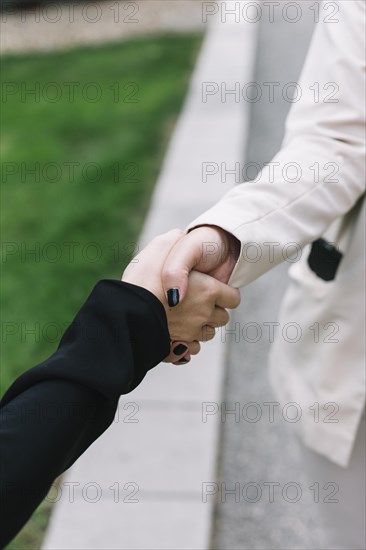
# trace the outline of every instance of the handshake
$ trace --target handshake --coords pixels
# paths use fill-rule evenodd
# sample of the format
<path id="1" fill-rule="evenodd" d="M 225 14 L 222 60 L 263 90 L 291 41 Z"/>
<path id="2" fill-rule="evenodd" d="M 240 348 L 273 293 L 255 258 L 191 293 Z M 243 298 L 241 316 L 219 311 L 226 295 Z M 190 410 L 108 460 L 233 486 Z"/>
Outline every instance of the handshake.
<path id="1" fill-rule="evenodd" d="M 216 328 L 226 325 L 230 318 L 225 308 L 236 308 L 240 302 L 240 292 L 227 284 L 236 263 L 240 250 L 240 242 L 231 234 L 216 226 L 200 226 L 187 234 L 180 230 L 176 229 L 157 237 L 131 261 L 123 273 L 122 281 L 142 287 L 153 293 L 158 298 L 165 308 L 171 342 L 171 351 L 164 361 L 179 365 L 188 363 L 192 355 L 198 354 L 200 350 L 200 343 L 214 338 Z"/>

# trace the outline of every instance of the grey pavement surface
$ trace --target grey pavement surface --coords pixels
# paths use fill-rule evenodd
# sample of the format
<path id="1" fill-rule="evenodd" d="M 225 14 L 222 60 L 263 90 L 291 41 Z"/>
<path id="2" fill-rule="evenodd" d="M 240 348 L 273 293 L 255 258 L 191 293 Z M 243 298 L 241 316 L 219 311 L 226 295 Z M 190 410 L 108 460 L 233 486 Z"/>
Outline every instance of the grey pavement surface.
<path id="1" fill-rule="evenodd" d="M 257 344 L 247 341 L 256 337 L 254 324 L 246 339 L 241 335 L 237 343 L 234 335 L 222 333 L 222 338 L 231 343 L 227 347 L 227 362 L 226 381 L 222 400 L 229 409 L 235 409 L 236 402 L 241 415 L 240 419 L 231 413 L 221 420 L 221 452 L 218 467 L 218 483 L 224 483 L 227 490 L 234 488 L 235 483 L 239 483 L 240 502 L 235 502 L 235 494 L 225 494 L 220 486 L 216 498 L 215 519 L 212 537 L 212 547 L 218 550 L 307 549 L 323 548 L 322 535 L 312 494 L 301 470 L 300 449 L 289 422 L 284 421 L 279 407 L 274 415 L 275 422 L 269 423 L 269 406 L 263 404 L 277 401 L 269 385 L 267 367 L 267 359 L 270 347 L 268 335 L 270 330 L 263 323 L 276 321 L 281 300 L 287 285 L 287 274 L 288 264 L 283 264 L 246 287 L 242 292 L 242 305 L 232 316 L 231 329 L 235 330 L 237 322 L 241 331 L 245 323 L 258 323 L 263 332 Z M 284 123 L 290 104 L 283 100 L 281 92 L 283 86 L 298 79 L 314 25 L 311 19 L 309 10 L 303 9 L 304 17 L 297 23 L 291 24 L 278 20 L 273 23 L 262 21 L 258 36 L 258 48 L 254 81 L 259 83 L 268 82 L 279 82 L 273 104 L 264 99 L 251 105 L 249 139 L 244 162 L 256 162 L 260 164 L 270 160 L 280 147 L 283 135 Z M 298 482 L 303 492 L 297 503 L 285 501 L 295 498 L 297 489 L 287 485 L 284 498 L 282 493 L 286 483 Z M 269 482 L 279 483 L 273 489 L 273 502 L 269 501 Z M 249 417 L 255 418 L 259 411 L 263 416 L 256 422 L 248 422 Z M 249 402 L 256 402 L 257 406 L 245 408 Z"/>

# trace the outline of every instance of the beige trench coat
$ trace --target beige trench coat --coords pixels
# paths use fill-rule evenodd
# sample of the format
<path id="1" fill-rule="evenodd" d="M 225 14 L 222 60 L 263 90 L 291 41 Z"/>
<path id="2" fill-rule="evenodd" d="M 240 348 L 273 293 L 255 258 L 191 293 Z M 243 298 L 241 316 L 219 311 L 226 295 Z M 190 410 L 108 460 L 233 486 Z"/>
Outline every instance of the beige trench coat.
<path id="1" fill-rule="evenodd" d="M 296 259 L 290 269 L 291 282 L 282 305 L 279 322 L 281 326 L 294 321 L 301 327 L 302 335 L 298 341 L 275 340 L 270 357 L 271 379 L 282 403 L 296 402 L 302 409 L 301 420 L 295 424 L 305 444 L 340 465 L 347 466 L 359 422 L 365 406 L 365 203 L 365 5 L 364 1 L 348 0 L 338 2 L 337 22 L 318 22 L 299 84 L 302 96 L 293 105 L 287 121 L 285 138 L 281 150 L 255 181 L 238 185 L 224 196 L 218 203 L 191 223 L 189 228 L 204 224 L 218 225 L 233 234 L 242 242 L 241 255 L 229 282 L 236 287 L 245 286 L 294 253 Z M 334 281 L 325 282 L 309 269 L 307 262 L 310 243 L 321 236 L 337 244 L 344 254 Z"/>

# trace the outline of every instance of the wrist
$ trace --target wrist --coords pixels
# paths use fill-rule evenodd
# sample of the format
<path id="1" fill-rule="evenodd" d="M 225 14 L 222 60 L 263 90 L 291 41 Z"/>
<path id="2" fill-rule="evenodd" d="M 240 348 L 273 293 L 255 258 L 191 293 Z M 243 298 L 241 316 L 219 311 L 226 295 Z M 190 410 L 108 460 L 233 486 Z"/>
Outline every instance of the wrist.
<path id="1" fill-rule="evenodd" d="M 228 231 L 219 226 L 208 224 L 206 225 L 199 225 L 192 228 L 188 230 L 188 233 L 198 229 L 205 229 L 210 231 L 210 240 L 217 243 L 220 248 L 222 261 L 226 263 L 234 268 L 240 255 L 241 245 L 240 240 Z"/>
<path id="2" fill-rule="evenodd" d="M 236 263 L 238 259 L 240 254 L 241 244 L 239 240 L 231 233 L 224 229 L 218 226 L 212 226 L 218 233 L 223 244 L 223 248 L 227 255 L 232 257 L 233 262 Z"/>

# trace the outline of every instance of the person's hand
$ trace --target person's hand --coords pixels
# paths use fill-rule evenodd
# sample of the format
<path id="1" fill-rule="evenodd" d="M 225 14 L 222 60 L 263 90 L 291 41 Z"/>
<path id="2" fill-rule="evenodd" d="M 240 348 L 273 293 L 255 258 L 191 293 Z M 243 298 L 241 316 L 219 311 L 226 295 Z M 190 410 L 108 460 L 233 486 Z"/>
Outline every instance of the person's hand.
<path id="1" fill-rule="evenodd" d="M 188 285 L 188 275 L 193 269 L 210 275 L 219 281 L 227 283 L 238 259 L 240 251 L 240 242 L 231 234 L 216 226 L 201 226 L 194 229 L 179 239 L 169 252 L 165 261 L 161 276 L 165 294 L 171 307 L 175 307 L 180 302 L 185 299 Z"/>
<path id="2" fill-rule="evenodd" d="M 166 258 L 174 246 L 184 234 L 182 230 L 178 229 L 173 230 L 155 237 L 150 243 L 133 258 L 124 271 L 122 277 L 122 281 L 130 283 L 144 288 L 154 294 L 163 304 L 166 310 L 164 294 L 161 279 L 161 272 Z"/>
<path id="3" fill-rule="evenodd" d="M 169 332 L 174 345 L 170 355 L 164 361 L 169 362 L 175 362 L 174 357 L 175 346 L 180 342 L 180 346 L 196 342 L 197 347 L 193 351 L 197 354 L 200 350 L 199 341 L 204 342 L 213 339 L 215 335 L 215 329 L 226 325 L 229 320 L 229 315 L 225 308 L 233 309 L 240 304 L 240 294 L 238 290 L 219 281 L 208 275 L 193 271 L 189 275 L 187 292 L 184 301 L 174 308 L 166 307 Z M 188 354 L 183 357 L 189 360 Z"/>
<path id="4" fill-rule="evenodd" d="M 161 280 L 161 270 L 165 259 L 167 255 L 176 242 L 184 235 L 183 231 L 179 229 L 174 229 L 153 239 L 129 264 L 126 268 L 122 276 L 122 281 L 127 282 L 142 287 L 154 294 L 161 302 L 167 312 L 167 307 Z M 192 355 L 197 354 L 200 350 L 200 346 L 198 342 L 178 342 L 171 342 L 171 353 L 166 360 L 175 364 L 182 364 L 188 362 Z"/>
<path id="5" fill-rule="evenodd" d="M 199 341 L 207 341 L 214 337 L 215 327 L 224 326 L 228 321 L 228 315 L 224 308 L 236 307 L 240 301 L 239 291 L 224 284 L 207 275 L 196 272 L 190 273 L 188 289 L 185 302 L 177 308 L 172 309 L 166 302 L 161 279 L 161 273 L 164 262 L 173 247 L 184 234 L 179 230 L 173 230 L 152 240 L 150 244 L 136 256 L 123 273 L 122 280 L 142 287 L 150 291 L 160 300 L 164 307 L 167 315 L 168 327 L 172 342 L 171 352 L 166 361 L 176 363 L 189 360 L 191 355 L 198 353 L 200 349 Z"/>

